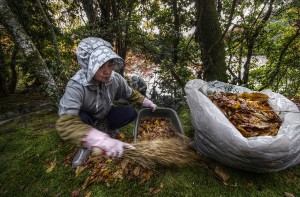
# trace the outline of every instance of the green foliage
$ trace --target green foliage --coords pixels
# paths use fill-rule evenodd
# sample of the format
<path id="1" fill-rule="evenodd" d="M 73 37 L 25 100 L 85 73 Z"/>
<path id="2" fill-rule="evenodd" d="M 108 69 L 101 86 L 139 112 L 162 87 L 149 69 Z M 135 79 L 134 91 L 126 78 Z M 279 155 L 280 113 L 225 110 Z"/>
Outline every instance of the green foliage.
<path id="1" fill-rule="evenodd" d="M 265 65 L 261 65 L 252 58 L 250 63 L 248 87 L 257 90 L 268 88 L 286 95 L 295 95 L 299 94 L 299 66 L 299 36 L 294 39 L 292 38 L 299 33 L 299 28 L 296 21 L 299 21 L 299 8 L 291 1 L 287 2 L 275 1 L 273 5 L 273 9 L 270 18 L 260 31 L 258 35 L 255 39 L 254 47 L 252 52 L 253 58 L 257 55 L 261 55 L 266 57 L 267 61 Z M 231 59 L 227 64 L 235 74 L 234 78 L 230 83 L 241 84 L 241 79 L 245 73 L 244 65 L 246 56 L 249 52 L 247 47 L 252 37 L 260 26 L 267 9 L 261 10 L 265 2 L 261 1 L 248 1 L 243 3 L 238 3 L 234 16 L 236 20 L 235 25 L 225 37 L 226 44 L 228 48 L 227 52 Z M 221 18 L 223 25 L 225 24 L 230 12 L 229 6 L 230 2 L 226 0 L 225 15 L 227 17 Z M 235 79 L 240 77 L 240 81 Z M 291 38 L 293 40 L 290 44 Z"/>
<path id="2" fill-rule="evenodd" d="M 135 53 L 144 55 L 150 61 L 157 64 L 156 72 L 160 75 L 156 84 L 168 94 L 177 97 L 183 97 L 182 86 L 189 80 L 201 76 L 203 59 L 203 55 L 200 51 L 201 46 L 196 44 L 194 35 L 188 35 L 183 32 L 188 32 L 197 25 L 196 11 L 194 1 L 177 0 L 177 8 L 179 31 L 175 23 L 175 11 L 173 7 L 174 1 L 167 0 L 157 1 L 135 1 L 131 0 L 121 1 L 116 5 L 109 1 L 93 1 L 97 17 L 96 21 L 92 25 L 87 21 L 82 4 L 78 1 L 69 0 L 59 1 L 41 1 L 48 18 L 53 25 L 57 38 L 63 64 L 59 63 L 49 28 L 44 20 L 38 7 L 34 1 L 18 1 L 8 0 L 9 5 L 26 31 L 37 47 L 59 87 L 62 92 L 67 81 L 79 68 L 75 54 L 76 46 L 81 39 L 88 36 L 98 36 L 109 40 L 121 56 L 125 59 L 129 50 Z M 250 75 L 246 85 L 257 90 L 261 88 L 271 88 L 286 95 L 291 94 L 299 94 L 299 37 L 294 40 L 280 60 L 281 52 L 298 29 L 299 11 L 298 1 L 275 1 L 273 5 L 273 11 L 268 21 L 259 32 L 256 38 L 252 38 L 258 28 L 259 29 L 268 5 L 265 1 L 237 1 L 230 27 L 224 39 L 225 43 L 228 68 L 232 71 L 231 83 L 241 85 L 245 71 Z M 36 88 L 41 84 L 32 72 L 35 64 L 25 59 L 20 52 L 17 57 L 17 68 L 19 75 L 18 89 L 29 88 Z M 227 26 L 231 11 L 232 1 L 225 0 L 221 2 L 223 7 L 218 14 L 223 32 Z M 267 65 L 260 65 L 252 59 L 249 65 L 249 70 L 243 68 L 245 58 L 250 52 L 254 55 L 265 55 L 267 59 Z M 177 74 L 182 84 L 171 77 L 171 70 Z M 251 39 L 255 40 L 253 50 L 248 49 Z M 11 50 L 5 50 L 5 57 L 9 60 Z M 101 10 L 100 4 L 105 5 L 107 9 Z M 107 18 L 103 16 L 106 10 Z M 178 59 L 174 58 L 177 53 Z"/>
<path id="3" fill-rule="evenodd" d="M 300 71 L 299 67 L 300 63 L 299 56 L 300 52 L 299 48 L 300 44 L 300 35 L 296 38 L 289 44 L 290 40 L 297 34 L 297 26 L 289 25 L 294 23 L 294 19 L 298 17 L 295 14 L 298 12 L 293 8 L 288 8 L 288 11 L 280 14 L 273 19 L 277 19 L 265 27 L 265 34 L 262 35 L 260 39 L 260 49 L 263 54 L 265 54 L 268 60 L 265 66 L 260 67 L 254 66 L 253 70 L 250 74 L 252 78 L 250 84 L 252 84 L 256 89 L 260 89 L 260 87 L 270 87 L 273 91 L 281 93 L 287 96 L 289 95 L 291 96 L 299 94 L 299 83 Z M 274 76 L 274 80 L 270 83 L 270 78 L 271 80 Z M 273 74 L 277 72 L 276 76 Z"/>
<path id="4" fill-rule="evenodd" d="M 152 61 L 159 65 L 156 71 L 158 78 L 154 85 L 155 86 L 162 90 L 161 95 L 171 95 L 171 97 L 176 98 L 183 96 L 182 88 L 173 77 L 171 74 L 172 69 L 178 76 L 184 85 L 189 80 L 195 77 L 195 68 L 193 62 L 199 62 L 199 50 L 194 41 L 183 36 L 182 32 L 178 32 L 175 28 L 174 9 L 171 1 L 162 1 L 159 3 L 155 2 L 153 6 L 149 6 L 144 12 L 151 19 L 144 28 L 147 29 L 153 30 L 155 26 L 159 27 L 159 31 L 150 33 L 149 40 L 150 50 L 142 50 L 147 54 L 148 54 Z M 181 31 L 186 31 L 192 29 L 191 19 L 193 16 L 193 8 L 187 9 L 187 5 L 189 5 L 190 1 L 177 1 L 179 20 L 179 27 Z M 177 46 L 173 46 L 177 38 L 179 38 L 179 42 Z M 174 55 L 178 56 L 177 62 L 174 62 Z"/>

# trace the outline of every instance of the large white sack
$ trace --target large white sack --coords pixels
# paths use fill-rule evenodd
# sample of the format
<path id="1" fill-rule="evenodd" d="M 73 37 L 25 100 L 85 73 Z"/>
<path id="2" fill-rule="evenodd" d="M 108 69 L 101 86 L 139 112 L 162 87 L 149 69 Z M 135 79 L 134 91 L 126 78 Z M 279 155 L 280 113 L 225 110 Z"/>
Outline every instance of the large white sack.
<path id="1" fill-rule="evenodd" d="M 255 172 L 276 172 L 296 165 L 300 163 L 300 115 L 299 110 L 295 103 L 280 94 L 267 90 L 260 92 L 269 96 L 269 103 L 273 110 L 278 112 L 279 116 L 283 122 L 278 132 L 277 136 L 262 136 L 245 138 L 226 117 L 211 101 L 206 95 L 211 92 L 229 92 L 234 93 L 251 92 L 251 90 L 246 88 L 216 81 L 208 82 L 198 79 L 189 81 L 186 85 L 185 89 L 187 96 L 187 102 L 190 109 L 192 122 L 195 129 L 194 138 L 191 144 L 194 149 L 219 162 L 232 167 Z"/>

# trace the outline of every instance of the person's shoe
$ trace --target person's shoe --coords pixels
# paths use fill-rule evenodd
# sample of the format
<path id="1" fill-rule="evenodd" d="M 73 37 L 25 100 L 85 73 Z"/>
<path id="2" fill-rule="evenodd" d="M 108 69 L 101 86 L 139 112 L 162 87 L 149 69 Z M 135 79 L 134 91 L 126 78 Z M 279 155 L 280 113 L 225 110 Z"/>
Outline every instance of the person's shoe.
<path id="1" fill-rule="evenodd" d="M 77 168 L 78 166 L 82 166 L 84 162 L 89 156 L 91 152 L 92 151 L 86 148 L 80 148 L 76 154 L 75 155 L 72 162 L 72 168 Z"/>

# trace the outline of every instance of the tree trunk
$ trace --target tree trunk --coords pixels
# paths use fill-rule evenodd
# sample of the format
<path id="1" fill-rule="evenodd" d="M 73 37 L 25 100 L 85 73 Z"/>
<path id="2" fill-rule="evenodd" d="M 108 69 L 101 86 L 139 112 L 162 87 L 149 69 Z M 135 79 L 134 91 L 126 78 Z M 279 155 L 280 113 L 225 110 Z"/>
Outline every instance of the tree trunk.
<path id="1" fill-rule="evenodd" d="M 173 41 L 173 47 L 172 62 L 173 66 L 171 68 L 171 74 L 177 82 L 181 88 L 183 93 L 185 94 L 184 85 L 185 87 L 185 85 L 175 71 L 175 66 L 177 65 L 178 61 L 178 46 L 180 42 L 180 34 L 178 34 L 176 33 L 175 37 Z M 178 5 L 177 0 L 173 0 L 172 2 L 172 6 L 174 17 L 174 28 L 175 32 L 181 32 L 180 31 L 180 25 L 178 9 Z"/>
<path id="2" fill-rule="evenodd" d="M 82 3 L 84 11 L 85 11 L 88 21 L 90 26 L 93 27 L 95 24 L 97 16 L 96 10 L 94 8 L 94 4 L 92 0 L 80 0 L 81 4 Z"/>
<path id="3" fill-rule="evenodd" d="M 0 97 L 4 97 L 9 95 L 7 84 L 8 75 L 7 68 L 4 57 L 4 53 L 3 52 L 1 44 L 0 47 Z"/>
<path id="4" fill-rule="evenodd" d="M 26 33 L 23 27 L 21 26 L 16 17 L 12 12 L 5 0 L 0 0 L 0 20 L 2 24 L 7 30 L 12 37 L 15 43 L 17 43 L 19 48 L 21 49 L 25 56 L 30 62 L 34 63 L 34 68 L 32 69 L 36 75 L 43 85 L 43 89 L 50 98 L 53 104 L 57 107 L 59 102 L 60 96 L 57 85 L 56 84 L 45 62 L 41 56 L 38 50 L 30 38 Z"/>
<path id="5" fill-rule="evenodd" d="M 57 38 L 54 30 L 53 25 L 48 18 L 46 14 L 40 1 L 41 0 L 36 0 L 38 6 L 46 23 L 47 23 L 48 28 L 50 29 L 52 41 L 56 52 L 58 62 L 61 68 L 62 65 L 62 62 L 59 49 L 57 41 Z"/>
<path id="6" fill-rule="evenodd" d="M 18 47 L 16 46 L 13 47 L 13 48 L 10 64 L 9 66 L 10 68 L 11 75 L 8 88 L 9 88 L 9 93 L 11 94 L 15 93 L 16 88 L 18 79 L 18 75 L 16 69 L 16 60 L 18 51 Z"/>
<path id="7" fill-rule="evenodd" d="M 195 36 L 196 41 L 200 44 L 202 52 L 202 57 L 201 57 L 203 65 L 203 70 L 201 76 L 204 80 L 210 81 L 213 80 L 217 80 L 227 82 L 228 78 L 226 72 L 227 68 L 225 60 L 225 48 L 224 43 L 222 39 L 220 40 L 222 33 L 218 19 L 218 16 L 216 8 L 215 1 L 207 0 L 195 0 L 196 4 L 197 14 L 198 21 L 196 29 Z"/>
<path id="8" fill-rule="evenodd" d="M 99 27 L 106 30 L 109 29 L 110 26 L 112 22 L 111 21 L 112 4 L 110 0 L 99 0 L 97 1 L 99 6 L 101 15 L 99 16 L 100 18 Z M 112 35 L 109 35 L 106 34 L 102 35 L 102 38 L 106 40 L 111 43 L 112 43 Z"/>

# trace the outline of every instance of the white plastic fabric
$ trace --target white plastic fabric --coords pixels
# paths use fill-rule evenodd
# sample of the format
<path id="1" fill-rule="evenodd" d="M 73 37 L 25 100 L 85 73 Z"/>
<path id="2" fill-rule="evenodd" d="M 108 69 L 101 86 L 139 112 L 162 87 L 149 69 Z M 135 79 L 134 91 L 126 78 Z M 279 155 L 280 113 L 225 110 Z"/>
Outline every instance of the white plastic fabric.
<path id="1" fill-rule="evenodd" d="M 251 90 L 244 87 L 229 84 L 217 81 L 208 82 L 198 79 L 189 81 L 186 85 L 185 89 L 187 96 L 187 102 L 190 109 L 192 122 L 195 129 L 194 138 L 191 145 L 194 149 L 211 158 L 230 167 L 256 172 L 274 172 L 286 169 L 299 164 L 300 162 L 300 115 L 299 110 L 295 103 L 280 94 L 268 90 L 260 91 L 269 96 L 269 104 L 279 116 L 283 122 L 276 136 L 262 136 L 245 138 L 226 117 L 211 101 L 206 95 L 212 92 L 229 92 L 234 93 L 251 92 Z"/>

